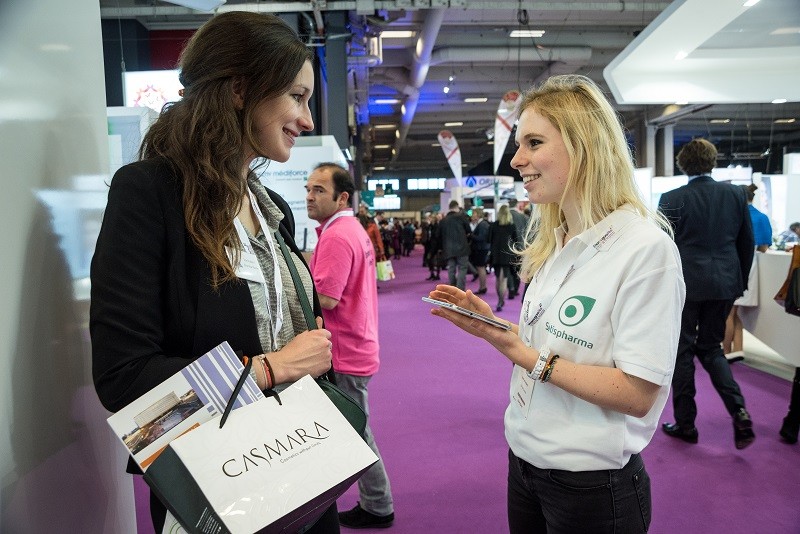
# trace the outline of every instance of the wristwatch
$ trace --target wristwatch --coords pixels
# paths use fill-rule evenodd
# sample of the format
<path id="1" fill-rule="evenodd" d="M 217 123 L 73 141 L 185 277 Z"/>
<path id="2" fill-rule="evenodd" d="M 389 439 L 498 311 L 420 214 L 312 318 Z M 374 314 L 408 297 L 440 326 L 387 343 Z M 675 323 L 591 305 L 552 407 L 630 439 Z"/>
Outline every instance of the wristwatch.
<path id="1" fill-rule="evenodd" d="M 546 346 L 544 346 L 539 349 L 539 357 L 532 371 L 526 373 L 528 377 L 534 380 L 539 380 L 546 365 L 550 354 L 550 349 Z"/>

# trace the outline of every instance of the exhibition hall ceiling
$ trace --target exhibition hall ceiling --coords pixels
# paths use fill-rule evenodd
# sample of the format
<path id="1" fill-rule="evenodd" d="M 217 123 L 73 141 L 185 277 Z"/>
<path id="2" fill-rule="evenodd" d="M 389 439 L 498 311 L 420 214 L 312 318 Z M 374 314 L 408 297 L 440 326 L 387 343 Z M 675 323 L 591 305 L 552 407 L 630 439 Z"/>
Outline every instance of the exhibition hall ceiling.
<path id="1" fill-rule="evenodd" d="M 216 11 L 245 10 L 279 13 L 299 12 L 309 45 L 322 45 L 334 39 L 348 42 L 348 99 L 353 111 L 358 150 L 365 173 L 377 176 L 409 172 L 429 173 L 431 177 L 451 175 L 436 134 L 445 129 L 453 133 L 460 146 L 464 172 L 492 173 L 494 119 L 502 96 L 508 91 L 526 89 L 554 74 L 574 73 L 589 76 L 607 92 L 633 136 L 648 124 L 657 128 L 672 126 L 676 146 L 698 135 L 713 140 L 727 161 L 776 172 L 781 166 L 784 151 L 800 151 L 800 14 L 796 0 L 761 0 L 745 8 L 745 0 L 679 0 L 675 2 L 612 1 L 558 2 L 451 0 L 328 0 L 271 2 L 227 0 Z M 194 29 L 212 15 L 158 0 L 99 0 L 103 19 L 135 19 L 148 29 Z M 347 28 L 328 27 L 326 19 L 329 11 L 347 11 Z M 511 37 L 513 31 L 531 31 L 535 36 Z M 657 87 L 670 87 L 665 96 Z M 786 103 L 772 104 L 774 99 L 786 99 Z"/>

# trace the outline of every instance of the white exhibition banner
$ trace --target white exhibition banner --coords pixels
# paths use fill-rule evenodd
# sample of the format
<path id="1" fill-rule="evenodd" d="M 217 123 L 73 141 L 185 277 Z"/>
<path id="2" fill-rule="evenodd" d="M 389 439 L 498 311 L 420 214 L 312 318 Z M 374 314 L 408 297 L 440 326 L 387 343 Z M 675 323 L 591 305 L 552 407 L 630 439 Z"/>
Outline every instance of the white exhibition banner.
<path id="1" fill-rule="evenodd" d="M 445 155 L 449 165 L 456 179 L 456 183 L 460 186 L 462 177 L 461 155 L 457 140 L 450 130 L 441 130 L 438 135 L 438 140 Z"/>
<path id="2" fill-rule="evenodd" d="M 255 163 L 255 171 L 261 182 L 270 189 L 276 192 L 287 201 L 293 213 L 295 221 L 295 241 L 301 250 L 312 251 L 315 247 L 318 238 L 314 229 L 318 226 L 317 222 L 308 218 L 305 199 L 306 194 L 305 187 L 309 175 L 317 164 L 331 162 L 341 165 L 346 169 L 349 167 L 334 137 L 330 135 L 323 136 L 299 136 L 287 162 L 283 163 L 271 161 L 268 166 L 257 167 L 258 159 Z"/>
<path id="3" fill-rule="evenodd" d="M 515 118 L 520 100 L 520 92 L 513 90 L 505 93 L 502 98 L 499 105 L 495 120 L 494 133 L 494 162 L 493 171 L 496 175 L 501 160 L 506 148 L 515 120 Z"/>

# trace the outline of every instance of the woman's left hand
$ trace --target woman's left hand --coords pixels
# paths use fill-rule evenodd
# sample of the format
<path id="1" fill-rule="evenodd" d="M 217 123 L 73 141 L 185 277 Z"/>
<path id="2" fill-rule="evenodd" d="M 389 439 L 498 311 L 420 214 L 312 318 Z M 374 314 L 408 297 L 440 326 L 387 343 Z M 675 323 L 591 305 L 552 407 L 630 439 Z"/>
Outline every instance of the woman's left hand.
<path id="1" fill-rule="evenodd" d="M 514 326 L 512 322 L 512 331 L 503 330 L 479 320 L 471 318 L 445 308 L 436 307 L 431 310 L 432 314 L 448 320 L 466 332 L 484 339 L 496 347 L 509 342 L 510 338 L 519 339 L 513 332 Z M 502 322 L 505 320 L 495 316 L 487 303 L 475 295 L 471 290 L 463 291 L 453 286 L 441 284 L 428 294 L 430 298 L 451 303 Z"/>

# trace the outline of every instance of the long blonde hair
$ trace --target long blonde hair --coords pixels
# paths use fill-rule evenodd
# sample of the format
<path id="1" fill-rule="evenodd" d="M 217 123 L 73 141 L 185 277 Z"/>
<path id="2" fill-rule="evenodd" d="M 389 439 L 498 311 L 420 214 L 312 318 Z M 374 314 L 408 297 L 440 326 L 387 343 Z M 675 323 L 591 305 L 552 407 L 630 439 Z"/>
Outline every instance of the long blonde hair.
<path id="1" fill-rule="evenodd" d="M 652 220 L 666 231 L 671 232 L 670 224 L 661 214 L 649 209 L 642 199 L 634 180 L 633 159 L 618 116 L 595 83 L 585 76 L 575 75 L 552 76 L 537 88 L 532 88 L 523 95 L 518 114 L 530 108 L 549 120 L 562 135 L 570 160 L 570 170 L 562 200 L 572 192 L 583 228 L 569 228 L 571 232 L 581 231 L 594 225 L 623 205 L 628 204 L 641 216 Z M 559 202 L 536 205 L 526 235 L 524 248 L 518 252 L 522 258 L 521 275 L 526 281 L 530 280 L 556 248 L 554 230 L 566 221 Z"/>

